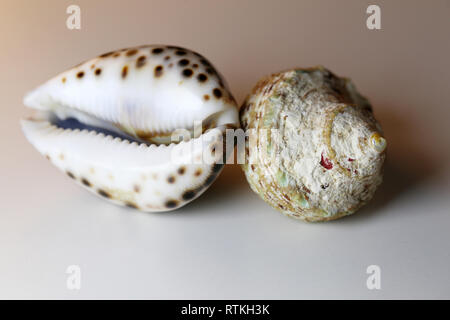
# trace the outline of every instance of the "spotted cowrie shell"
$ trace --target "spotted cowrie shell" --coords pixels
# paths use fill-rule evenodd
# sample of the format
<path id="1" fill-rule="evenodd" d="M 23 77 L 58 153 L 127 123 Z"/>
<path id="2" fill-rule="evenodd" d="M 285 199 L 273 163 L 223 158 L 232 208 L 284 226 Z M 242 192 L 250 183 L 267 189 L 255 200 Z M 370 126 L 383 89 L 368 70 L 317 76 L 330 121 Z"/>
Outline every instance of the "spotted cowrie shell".
<path id="1" fill-rule="evenodd" d="M 208 60 L 199 54 L 185 48 L 162 45 L 148 45 L 109 52 L 71 68 L 46 82 L 25 96 L 23 104 L 35 110 L 35 116 L 21 122 L 23 130 L 31 144 L 57 167 L 82 186 L 103 198 L 113 202 L 146 211 L 165 211 L 179 208 L 202 194 L 222 170 L 224 160 L 222 154 L 225 129 L 239 127 L 239 120 L 235 101 L 222 77 Z M 184 133 L 181 140 L 178 133 Z"/>

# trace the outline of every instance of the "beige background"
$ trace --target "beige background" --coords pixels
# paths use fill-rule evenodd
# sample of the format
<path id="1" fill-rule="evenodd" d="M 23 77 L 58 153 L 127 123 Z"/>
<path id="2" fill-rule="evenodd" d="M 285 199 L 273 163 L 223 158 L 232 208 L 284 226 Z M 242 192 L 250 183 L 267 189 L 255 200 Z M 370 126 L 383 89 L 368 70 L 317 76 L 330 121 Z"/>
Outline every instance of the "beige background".
<path id="1" fill-rule="evenodd" d="M 0 0 L 1 67 L 0 78 L 0 142 L 2 151 L 0 161 L 0 298 L 356 298 L 450 298 L 449 165 L 450 117 L 450 1 L 250 1 L 246 0 L 208 1 L 48 1 Z M 209 58 L 224 75 L 240 104 L 259 77 L 269 73 L 296 66 L 324 65 L 339 75 L 351 77 L 373 104 L 376 116 L 383 125 L 389 144 L 385 181 L 374 200 L 358 214 L 335 222 L 310 225 L 284 217 L 267 205 L 251 192 L 238 166 L 227 166 L 220 178 L 202 197 L 186 207 L 169 214 L 146 214 L 114 206 L 100 200 L 78 187 L 53 167 L 26 142 L 20 130 L 19 119 L 28 113 L 21 103 L 24 93 L 59 72 L 95 55 L 118 48 L 150 43 L 174 44 L 194 49 Z M 382 31 L 371 31 L 366 28 L 366 9 L 369 4 L 380 4 L 382 12 Z M 67 291 L 65 269 L 73 263 L 82 268 L 82 287 L 80 291 Z M 382 271 L 382 290 L 372 292 L 366 288 L 366 266 L 378 264 Z M 67 6 L 74 3 L 81 6 L 82 30 L 69 31 L 65 24 Z"/>

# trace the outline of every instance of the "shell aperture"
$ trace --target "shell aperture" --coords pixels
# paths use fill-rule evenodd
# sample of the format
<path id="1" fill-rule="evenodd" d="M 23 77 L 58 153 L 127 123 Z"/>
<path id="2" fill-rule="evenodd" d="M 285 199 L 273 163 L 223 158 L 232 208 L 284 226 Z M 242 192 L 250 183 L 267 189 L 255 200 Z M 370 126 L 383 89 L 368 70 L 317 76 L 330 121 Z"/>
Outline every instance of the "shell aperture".
<path id="1" fill-rule="evenodd" d="M 148 45 L 110 52 L 83 63 L 56 76 L 26 95 L 23 102 L 26 106 L 37 110 L 37 115 L 28 120 L 22 120 L 23 131 L 32 145 L 62 171 L 92 192 L 115 203 L 147 211 L 165 211 L 178 208 L 193 200 L 205 191 L 222 169 L 223 161 L 222 157 L 211 157 L 212 150 L 221 142 L 226 128 L 239 126 L 238 114 L 235 101 L 221 76 L 209 61 L 199 54 L 184 48 L 161 45 Z M 174 138 L 179 131 L 183 133 L 181 141 Z"/>
<path id="2" fill-rule="evenodd" d="M 385 157 L 386 140 L 382 137 L 381 128 L 373 116 L 371 107 L 368 101 L 358 93 L 350 80 L 338 77 L 322 67 L 306 69 L 296 69 L 272 75 L 259 81 L 242 106 L 240 112 L 241 127 L 245 130 L 254 130 L 256 137 L 253 142 L 248 141 L 246 146 L 247 162 L 242 166 L 251 188 L 264 200 L 276 209 L 289 216 L 307 221 L 324 221 L 336 219 L 353 213 L 371 199 L 382 180 L 382 169 Z"/>

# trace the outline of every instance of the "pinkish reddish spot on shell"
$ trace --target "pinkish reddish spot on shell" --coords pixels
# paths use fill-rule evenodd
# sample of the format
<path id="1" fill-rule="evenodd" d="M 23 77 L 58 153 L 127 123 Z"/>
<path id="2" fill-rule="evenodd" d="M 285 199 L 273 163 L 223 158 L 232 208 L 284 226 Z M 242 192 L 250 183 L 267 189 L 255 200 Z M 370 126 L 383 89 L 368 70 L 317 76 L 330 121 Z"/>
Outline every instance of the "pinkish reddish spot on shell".
<path id="1" fill-rule="evenodd" d="M 352 162 L 356 159 L 349 158 L 348 159 L 349 162 Z"/>
<path id="2" fill-rule="evenodd" d="M 324 158 L 323 153 L 321 155 L 321 159 L 320 163 L 325 169 L 329 170 L 333 168 L 333 164 L 331 162 L 328 158 Z"/>

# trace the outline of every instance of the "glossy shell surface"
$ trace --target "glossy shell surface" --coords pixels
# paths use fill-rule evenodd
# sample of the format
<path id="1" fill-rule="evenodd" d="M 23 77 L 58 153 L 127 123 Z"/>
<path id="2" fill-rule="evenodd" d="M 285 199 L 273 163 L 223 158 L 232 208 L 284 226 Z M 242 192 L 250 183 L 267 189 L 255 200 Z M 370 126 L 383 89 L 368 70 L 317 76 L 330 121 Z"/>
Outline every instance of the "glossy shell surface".
<path id="1" fill-rule="evenodd" d="M 198 197 L 212 183 L 223 167 L 223 158 L 220 153 L 225 129 L 239 126 L 236 104 L 222 77 L 208 60 L 199 54 L 184 48 L 162 45 L 149 45 L 109 52 L 85 62 L 56 76 L 26 95 L 23 104 L 37 111 L 35 116 L 21 122 L 23 130 L 31 144 L 57 167 L 82 186 L 101 197 L 115 203 L 147 211 L 164 211 L 178 208 Z"/>

